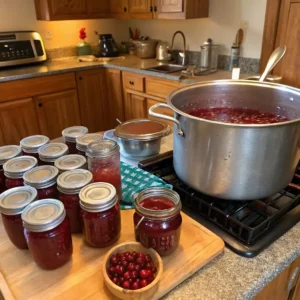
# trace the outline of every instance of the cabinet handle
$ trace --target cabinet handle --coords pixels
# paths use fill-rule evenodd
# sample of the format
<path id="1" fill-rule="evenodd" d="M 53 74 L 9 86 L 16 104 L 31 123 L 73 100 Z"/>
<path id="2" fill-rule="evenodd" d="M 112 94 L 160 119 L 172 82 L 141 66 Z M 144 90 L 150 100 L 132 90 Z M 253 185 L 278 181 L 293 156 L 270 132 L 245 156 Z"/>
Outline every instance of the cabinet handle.
<path id="1" fill-rule="evenodd" d="M 154 6 L 154 12 L 157 12 L 157 6 Z"/>
<path id="2" fill-rule="evenodd" d="M 154 7 L 150 6 L 150 12 L 153 12 L 153 8 Z"/>
<path id="3" fill-rule="evenodd" d="M 134 81 L 129 81 L 130 85 L 134 85 Z"/>
<path id="4" fill-rule="evenodd" d="M 38 106 L 41 107 L 43 106 L 42 103 L 39 103 Z"/>
<path id="5" fill-rule="evenodd" d="M 84 79 L 80 76 L 79 79 L 80 80 Z"/>
<path id="6" fill-rule="evenodd" d="M 127 12 L 127 7 L 124 7 L 124 12 Z"/>
<path id="7" fill-rule="evenodd" d="M 300 267 L 298 266 L 297 266 L 294 271 L 289 281 L 287 289 L 289 293 L 291 291 L 295 284 L 295 281 L 300 270 Z"/>

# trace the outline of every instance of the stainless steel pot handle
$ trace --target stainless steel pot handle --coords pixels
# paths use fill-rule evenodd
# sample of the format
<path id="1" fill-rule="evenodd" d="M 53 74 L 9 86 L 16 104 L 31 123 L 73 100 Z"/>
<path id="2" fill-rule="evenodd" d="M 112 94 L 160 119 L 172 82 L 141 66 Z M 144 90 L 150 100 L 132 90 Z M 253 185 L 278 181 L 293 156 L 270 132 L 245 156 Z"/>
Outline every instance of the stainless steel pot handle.
<path id="1" fill-rule="evenodd" d="M 176 124 L 177 128 L 177 131 L 178 135 L 183 136 L 184 134 L 182 130 L 180 122 L 176 119 L 172 117 L 171 117 L 161 114 L 154 112 L 157 108 L 162 107 L 166 108 L 171 109 L 167 104 L 159 103 L 154 105 L 149 108 L 149 112 L 150 116 L 156 117 L 162 119 L 170 121 Z"/>

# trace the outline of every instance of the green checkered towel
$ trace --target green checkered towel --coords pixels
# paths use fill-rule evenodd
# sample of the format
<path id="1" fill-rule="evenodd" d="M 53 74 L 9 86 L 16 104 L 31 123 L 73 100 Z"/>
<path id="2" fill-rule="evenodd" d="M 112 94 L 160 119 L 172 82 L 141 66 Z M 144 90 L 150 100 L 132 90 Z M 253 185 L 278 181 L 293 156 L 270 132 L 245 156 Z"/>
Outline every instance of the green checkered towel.
<path id="1" fill-rule="evenodd" d="M 171 184 L 166 184 L 163 180 L 152 174 L 130 165 L 123 162 L 121 162 L 122 187 L 122 194 L 121 209 L 129 209 L 134 208 L 134 199 L 138 193 L 147 188 L 154 187 L 163 187 L 171 189 L 173 188 Z"/>

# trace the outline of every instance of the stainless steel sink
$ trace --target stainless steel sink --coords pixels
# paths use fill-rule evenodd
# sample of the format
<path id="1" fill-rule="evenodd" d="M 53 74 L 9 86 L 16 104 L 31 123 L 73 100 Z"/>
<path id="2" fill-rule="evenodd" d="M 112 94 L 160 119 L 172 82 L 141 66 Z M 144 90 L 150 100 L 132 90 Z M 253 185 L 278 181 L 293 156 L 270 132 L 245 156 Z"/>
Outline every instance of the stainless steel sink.
<path id="1" fill-rule="evenodd" d="M 161 65 L 153 67 L 147 68 L 145 70 L 157 72 L 162 73 L 172 73 L 184 70 L 186 69 L 186 67 L 179 65 L 171 64 L 167 64 L 165 65 Z"/>

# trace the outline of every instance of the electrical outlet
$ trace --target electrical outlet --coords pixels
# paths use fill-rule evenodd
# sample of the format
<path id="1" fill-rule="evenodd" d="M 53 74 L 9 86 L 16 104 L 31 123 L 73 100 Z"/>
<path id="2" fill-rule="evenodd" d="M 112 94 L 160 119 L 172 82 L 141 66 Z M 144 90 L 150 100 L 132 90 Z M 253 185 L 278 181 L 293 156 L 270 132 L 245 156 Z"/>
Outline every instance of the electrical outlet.
<path id="1" fill-rule="evenodd" d="M 46 40 L 52 40 L 52 36 L 51 32 L 47 31 L 49 32 L 46 32 L 45 37 Z"/>

